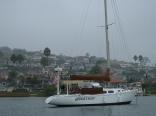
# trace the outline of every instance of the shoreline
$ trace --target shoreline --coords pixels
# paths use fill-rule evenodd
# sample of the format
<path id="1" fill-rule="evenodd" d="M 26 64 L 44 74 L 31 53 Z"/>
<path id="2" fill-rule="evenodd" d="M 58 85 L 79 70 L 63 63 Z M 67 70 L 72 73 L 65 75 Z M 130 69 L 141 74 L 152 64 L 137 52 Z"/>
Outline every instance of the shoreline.
<path id="1" fill-rule="evenodd" d="M 4 92 L 0 92 L 0 97 L 48 97 L 45 95 L 36 93 L 26 92 L 6 92 L 2 91 Z"/>
<path id="2" fill-rule="evenodd" d="M 45 95 L 40 93 L 31 93 L 31 92 L 4 92 L 4 91 L 3 92 L 0 92 L 0 97 L 49 97 Z M 156 96 L 156 94 L 149 94 L 149 95 L 147 95 L 147 96 Z M 141 96 L 143 96 L 142 94 Z M 137 96 L 140 97 L 140 96 Z M 146 96 L 146 95 L 145 96 Z"/>

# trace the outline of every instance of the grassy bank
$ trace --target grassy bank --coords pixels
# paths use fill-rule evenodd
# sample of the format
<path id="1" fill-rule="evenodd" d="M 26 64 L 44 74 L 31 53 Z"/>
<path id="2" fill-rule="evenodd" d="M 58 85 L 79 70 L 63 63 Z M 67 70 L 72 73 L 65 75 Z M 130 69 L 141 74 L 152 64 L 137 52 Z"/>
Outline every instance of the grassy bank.
<path id="1" fill-rule="evenodd" d="M 0 92 L 0 97 L 28 97 L 33 96 L 40 97 L 44 97 L 45 95 L 41 92 L 37 91 L 35 92 Z"/>
<path id="2" fill-rule="evenodd" d="M 28 92 L 0 92 L 0 97 L 29 97 L 30 95 L 30 93 Z"/>

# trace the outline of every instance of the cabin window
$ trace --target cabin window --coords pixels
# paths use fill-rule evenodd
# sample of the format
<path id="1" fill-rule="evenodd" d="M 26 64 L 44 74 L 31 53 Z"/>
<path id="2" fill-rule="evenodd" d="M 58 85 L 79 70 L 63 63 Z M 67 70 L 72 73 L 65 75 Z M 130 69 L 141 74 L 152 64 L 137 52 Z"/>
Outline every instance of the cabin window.
<path id="1" fill-rule="evenodd" d="M 86 85 L 84 85 L 84 88 L 88 88 L 88 86 Z"/>
<path id="2" fill-rule="evenodd" d="M 107 94 L 107 91 L 103 91 L 104 94 Z"/>
<path id="3" fill-rule="evenodd" d="M 120 92 L 120 90 L 117 91 Z"/>
<path id="4" fill-rule="evenodd" d="M 110 90 L 112 91 L 108 91 L 108 93 L 114 93 L 114 91 Z"/>

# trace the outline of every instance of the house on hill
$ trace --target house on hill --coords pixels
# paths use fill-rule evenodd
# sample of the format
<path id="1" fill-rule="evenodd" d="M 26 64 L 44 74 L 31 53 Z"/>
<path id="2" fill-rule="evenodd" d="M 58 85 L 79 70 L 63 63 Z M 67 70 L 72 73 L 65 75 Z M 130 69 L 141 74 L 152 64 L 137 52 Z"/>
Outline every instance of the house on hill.
<path id="1" fill-rule="evenodd" d="M 124 88 L 128 86 L 128 84 L 127 80 L 123 80 L 122 78 L 118 77 L 111 77 L 111 85 L 114 87 L 119 87 Z"/>
<path id="2" fill-rule="evenodd" d="M 72 69 L 73 70 L 77 71 L 81 69 L 84 69 L 84 67 L 82 63 L 78 62 L 79 63 L 74 63 Z"/>
<path id="3" fill-rule="evenodd" d="M 7 89 L 8 84 L 6 80 L 7 79 L 1 78 L 0 79 L 0 91 L 6 91 Z"/>
<path id="4" fill-rule="evenodd" d="M 75 56 L 75 61 L 78 62 L 89 63 L 89 58 L 86 56 L 77 56 L 76 58 Z"/>

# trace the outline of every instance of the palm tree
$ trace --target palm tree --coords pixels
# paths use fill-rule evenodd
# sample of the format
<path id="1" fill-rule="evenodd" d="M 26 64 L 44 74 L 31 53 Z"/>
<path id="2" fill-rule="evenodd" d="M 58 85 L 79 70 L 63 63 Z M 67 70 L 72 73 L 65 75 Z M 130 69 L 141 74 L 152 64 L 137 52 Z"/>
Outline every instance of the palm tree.
<path id="1" fill-rule="evenodd" d="M 15 54 L 12 54 L 10 58 L 11 61 L 15 64 L 15 63 L 17 60 L 17 58 Z"/>
<path id="2" fill-rule="evenodd" d="M 86 53 L 86 55 L 89 59 L 90 54 L 88 53 Z"/>
<path id="3" fill-rule="evenodd" d="M 48 62 L 48 56 L 50 56 L 51 52 L 51 51 L 47 46 L 44 50 L 44 55 L 47 56 L 47 64 Z"/>
<path id="4" fill-rule="evenodd" d="M 140 63 L 141 66 L 141 62 L 143 59 L 142 55 L 139 55 L 138 59 Z"/>
<path id="5" fill-rule="evenodd" d="M 42 58 L 40 61 L 40 63 L 43 67 L 43 70 L 46 68 L 44 67 L 48 65 L 48 61 L 47 58 L 43 57 Z"/>
<path id="6" fill-rule="evenodd" d="M 138 58 L 136 55 L 135 55 L 133 58 L 135 61 L 135 63 Z"/>
<path id="7" fill-rule="evenodd" d="M 18 54 L 17 59 L 20 64 L 21 64 L 22 61 L 24 61 L 24 57 L 20 54 Z"/>
<path id="8" fill-rule="evenodd" d="M 11 70 L 9 73 L 9 77 L 11 78 L 15 78 L 17 76 L 17 72 L 15 70 Z"/>

